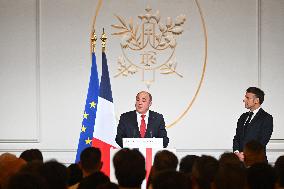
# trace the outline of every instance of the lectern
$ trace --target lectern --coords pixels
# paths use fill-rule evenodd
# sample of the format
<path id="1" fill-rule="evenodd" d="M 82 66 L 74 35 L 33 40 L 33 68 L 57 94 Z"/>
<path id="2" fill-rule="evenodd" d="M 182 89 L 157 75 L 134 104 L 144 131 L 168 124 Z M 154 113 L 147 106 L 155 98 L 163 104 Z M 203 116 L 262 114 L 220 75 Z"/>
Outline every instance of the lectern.
<path id="1" fill-rule="evenodd" d="M 158 149 L 162 149 L 163 147 L 163 139 L 161 138 L 123 138 L 123 147 L 126 148 L 136 148 L 143 149 L 147 148 Z"/>
<path id="2" fill-rule="evenodd" d="M 146 178 L 143 183 L 141 188 L 143 189 L 146 188 L 146 181 L 149 175 L 155 154 L 159 151 L 163 149 L 163 139 L 161 138 L 123 138 L 123 147 L 126 148 L 136 148 L 144 155 L 145 159 L 146 169 L 147 173 Z M 110 179 L 114 182 L 116 182 L 116 178 L 115 180 L 113 165 L 111 160 L 111 169 Z M 111 158 L 112 160 L 113 155 L 120 149 L 111 149 Z"/>

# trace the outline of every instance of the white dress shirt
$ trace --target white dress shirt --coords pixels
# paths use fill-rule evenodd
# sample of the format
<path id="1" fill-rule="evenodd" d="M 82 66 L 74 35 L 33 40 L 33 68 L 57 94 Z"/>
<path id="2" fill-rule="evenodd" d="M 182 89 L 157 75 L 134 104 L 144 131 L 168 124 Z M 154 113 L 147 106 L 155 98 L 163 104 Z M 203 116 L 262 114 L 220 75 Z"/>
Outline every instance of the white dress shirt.
<path id="1" fill-rule="evenodd" d="M 141 115 L 145 115 L 145 116 L 144 120 L 145 118 L 146 128 L 145 128 L 147 131 L 147 127 L 149 115 L 149 110 L 145 113 L 147 114 L 140 114 L 140 113 L 136 111 L 137 117 L 137 121 L 139 129 L 140 132 L 140 127 L 142 118 Z"/>

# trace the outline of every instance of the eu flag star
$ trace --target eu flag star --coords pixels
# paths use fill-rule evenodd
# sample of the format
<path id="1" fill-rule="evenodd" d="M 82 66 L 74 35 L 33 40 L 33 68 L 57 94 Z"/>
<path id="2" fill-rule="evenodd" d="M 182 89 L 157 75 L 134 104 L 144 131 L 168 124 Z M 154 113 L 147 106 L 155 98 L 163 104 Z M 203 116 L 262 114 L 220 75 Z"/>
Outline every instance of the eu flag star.
<path id="1" fill-rule="evenodd" d="M 86 131 L 86 127 L 83 125 L 82 124 L 81 132 L 85 132 Z"/>
<path id="2" fill-rule="evenodd" d="M 89 139 L 89 136 L 87 140 L 85 140 L 86 144 L 91 144 L 92 140 Z"/>
<path id="3" fill-rule="evenodd" d="M 93 100 L 90 104 L 89 102 L 90 106 L 90 108 L 95 108 L 96 106 L 96 104 Z"/>
<path id="4" fill-rule="evenodd" d="M 84 111 L 83 118 L 86 119 L 87 119 L 89 115 L 90 114 L 88 114 L 85 112 Z"/>

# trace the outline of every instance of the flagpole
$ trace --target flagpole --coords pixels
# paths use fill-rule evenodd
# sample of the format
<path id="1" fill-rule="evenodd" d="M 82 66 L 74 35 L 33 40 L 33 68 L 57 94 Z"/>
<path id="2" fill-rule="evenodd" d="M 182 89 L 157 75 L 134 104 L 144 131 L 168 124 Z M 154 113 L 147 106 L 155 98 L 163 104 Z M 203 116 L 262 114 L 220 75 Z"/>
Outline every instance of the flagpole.
<path id="1" fill-rule="evenodd" d="M 97 36 L 96 35 L 95 30 L 93 30 L 92 34 L 90 40 L 91 38 L 91 52 L 94 53 L 95 53 L 96 47 Z"/>
<path id="2" fill-rule="evenodd" d="M 95 15 L 93 19 L 92 26 L 92 30 L 90 34 L 91 42 L 90 47 L 91 51 L 91 55 L 93 53 L 95 53 L 95 45 L 93 46 L 92 40 L 94 37 L 95 35 L 95 39 L 96 41 L 95 31 L 96 19 L 97 17 L 102 4 L 102 0 L 99 0 L 97 5 L 96 8 Z"/>
<path id="3" fill-rule="evenodd" d="M 102 42 L 101 41 L 102 48 L 102 52 L 105 52 L 106 50 L 106 42 L 107 38 L 106 34 L 104 30 L 104 29 L 103 27 L 103 32 L 101 38 L 100 38 Z"/>

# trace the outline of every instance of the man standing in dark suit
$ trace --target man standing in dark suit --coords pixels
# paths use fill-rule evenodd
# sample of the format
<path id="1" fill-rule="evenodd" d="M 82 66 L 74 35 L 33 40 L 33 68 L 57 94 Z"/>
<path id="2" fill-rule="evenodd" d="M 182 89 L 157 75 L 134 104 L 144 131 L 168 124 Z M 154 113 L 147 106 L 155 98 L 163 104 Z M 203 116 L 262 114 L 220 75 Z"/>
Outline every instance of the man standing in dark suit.
<path id="1" fill-rule="evenodd" d="M 116 141 L 119 146 L 123 147 L 122 139 L 125 138 L 163 138 L 163 147 L 167 147 L 169 140 L 167 136 L 167 132 L 165 128 L 165 123 L 162 114 L 149 110 L 152 103 L 152 98 L 151 94 L 145 91 L 140 91 L 136 96 L 136 101 L 135 106 L 136 110 L 124 113 L 120 117 L 119 123 L 117 129 Z"/>
<path id="2" fill-rule="evenodd" d="M 245 108 L 249 109 L 249 112 L 243 113 L 238 120 L 237 125 L 236 133 L 233 140 L 233 150 L 240 160 L 244 160 L 243 150 L 245 145 L 252 140 L 255 140 L 259 142 L 263 145 L 265 152 L 266 150 L 266 146 L 269 141 L 273 131 L 273 117 L 262 109 L 261 106 L 264 100 L 264 93 L 261 89 L 254 87 L 249 87 L 246 91 L 245 97 L 243 101 L 245 105 Z"/>

